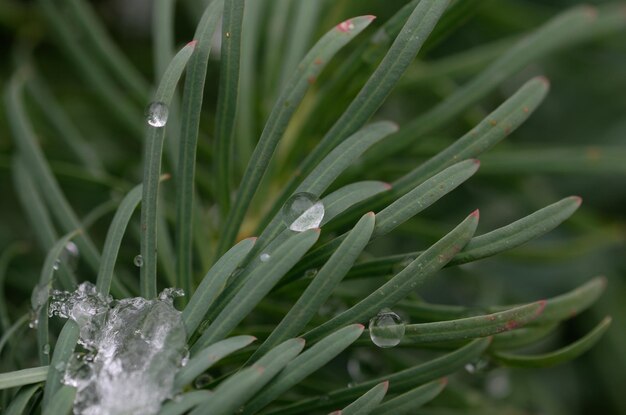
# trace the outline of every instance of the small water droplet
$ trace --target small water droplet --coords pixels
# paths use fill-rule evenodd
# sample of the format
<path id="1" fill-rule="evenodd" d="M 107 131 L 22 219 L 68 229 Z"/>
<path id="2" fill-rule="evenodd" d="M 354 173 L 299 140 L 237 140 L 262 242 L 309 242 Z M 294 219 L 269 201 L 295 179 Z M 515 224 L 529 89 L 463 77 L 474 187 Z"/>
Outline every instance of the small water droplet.
<path id="1" fill-rule="evenodd" d="M 349 382 L 347 385 L 348 388 L 352 388 L 357 384 L 354 382 Z"/>
<path id="2" fill-rule="evenodd" d="M 50 346 L 49 344 L 45 344 L 42 349 L 43 354 L 45 355 L 49 355 L 50 351 Z"/>
<path id="3" fill-rule="evenodd" d="M 313 194 L 303 192 L 295 194 L 287 200 L 282 211 L 285 222 L 289 225 L 289 229 L 296 232 L 302 232 L 309 229 L 317 228 L 321 223 L 325 213 L 325 209 L 323 203 Z"/>
<path id="4" fill-rule="evenodd" d="M 307 278 L 313 278 L 318 273 L 318 269 L 312 268 L 314 269 L 310 269 L 306 271 L 305 270 L 304 277 Z"/>
<path id="5" fill-rule="evenodd" d="M 185 367 L 188 363 L 190 358 L 190 354 L 188 349 L 187 351 L 186 349 L 185 354 L 181 360 L 180 365 L 181 367 Z"/>
<path id="6" fill-rule="evenodd" d="M 225 37 L 230 38 L 231 35 L 230 32 L 225 32 Z"/>
<path id="7" fill-rule="evenodd" d="M 53 265 L 53 270 L 55 271 L 59 270 L 61 262 L 61 260 L 57 258 L 54 262 Z"/>
<path id="8" fill-rule="evenodd" d="M 197 389 L 202 389 L 209 385 L 213 380 L 214 380 L 212 376 L 206 373 L 204 373 L 200 375 L 194 380 L 194 387 Z"/>
<path id="9" fill-rule="evenodd" d="M 133 260 L 134 265 L 138 267 L 142 267 L 143 265 L 143 259 L 142 255 L 136 255 Z"/>
<path id="10" fill-rule="evenodd" d="M 78 247 L 73 241 L 69 241 L 65 246 L 58 260 L 66 265 L 70 270 L 75 271 L 77 268 L 80 256 L 80 252 Z"/>
<path id="11" fill-rule="evenodd" d="M 62 372 L 65 370 L 66 364 L 65 362 L 59 362 L 54 366 L 57 371 Z"/>
<path id="12" fill-rule="evenodd" d="M 146 120 L 149 125 L 157 128 L 162 127 L 166 125 L 169 113 L 169 110 L 166 104 L 162 102 L 152 102 L 148 107 L 146 111 Z"/>
<path id="13" fill-rule="evenodd" d="M 482 373 L 486 371 L 489 365 L 489 361 L 485 358 L 478 358 L 473 361 L 466 364 L 464 368 L 470 374 L 478 374 Z"/>
<path id="14" fill-rule="evenodd" d="M 29 322 L 29 328 L 33 329 L 37 329 L 38 327 L 38 322 L 39 322 L 38 318 L 31 318 L 31 320 Z"/>
<path id="15" fill-rule="evenodd" d="M 405 325 L 399 315 L 388 309 L 382 309 L 377 315 L 370 319 L 369 326 L 369 332 L 372 342 L 377 346 L 381 348 L 390 348 L 399 344 L 403 337 L 405 332 Z"/>
<path id="16" fill-rule="evenodd" d="M 260 258 L 261 262 L 268 262 L 271 258 L 270 254 L 266 253 L 262 253 L 259 258 Z"/>

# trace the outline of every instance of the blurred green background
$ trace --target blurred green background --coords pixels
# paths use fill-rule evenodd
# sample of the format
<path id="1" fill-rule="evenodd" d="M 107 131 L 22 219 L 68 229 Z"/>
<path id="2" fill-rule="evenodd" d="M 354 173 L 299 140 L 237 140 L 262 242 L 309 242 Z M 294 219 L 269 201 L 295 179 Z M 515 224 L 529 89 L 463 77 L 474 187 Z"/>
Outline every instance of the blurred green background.
<path id="1" fill-rule="evenodd" d="M 538 414 L 626 414 L 626 302 L 626 31 L 622 30 L 560 51 L 527 66 L 451 124 L 419 141 L 414 147 L 364 174 L 356 167 L 353 173 L 365 178 L 392 181 L 461 136 L 533 75 L 544 75 L 551 81 L 551 93 L 528 122 L 483 157 L 480 171 L 467 184 L 397 230 L 371 250 L 376 254 L 408 252 L 418 245 L 431 242 L 471 210 L 481 209 L 480 233 L 505 224 L 573 193 L 585 200 L 580 210 L 563 225 L 543 238 L 503 255 L 446 271 L 421 293 L 426 300 L 451 304 L 484 305 L 529 301 L 563 293 L 599 274 L 608 276 L 609 289 L 593 308 L 565 324 L 562 329 L 540 345 L 546 350 L 581 337 L 605 315 L 614 316 L 613 326 L 597 346 L 577 361 L 550 369 L 505 371 L 509 389 L 493 393 L 493 371 L 471 376 L 471 383 L 476 391 L 484 390 L 502 404 L 502 411 Z M 17 62 L 29 56 L 37 72 L 103 160 L 108 176 L 96 177 L 76 165 L 60 139 L 36 107 L 31 110 L 42 146 L 70 202 L 82 216 L 111 199 L 116 200 L 141 177 L 140 146 L 127 127 L 111 120 L 111 112 L 57 42 L 34 1 L 0 1 L 0 87 L 4 87 Z M 582 2 L 571 0 L 457 0 L 471 3 L 454 27 L 429 43 L 376 117 L 404 123 L 434 105 L 472 77 L 527 32 L 561 12 Z M 13 189 L 10 167 L 13 147 L 3 107 L 0 111 L 0 250 L 18 244 L 26 249 L 11 262 L 5 288 L 11 315 L 23 314 L 43 259 Z M 285 51 L 288 39 L 271 33 L 271 19 L 276 9 L 297 1 L 321 1 L 311 42 L 342 19 L 361 14 L 378 15 L 377 27 L 406 3 L 399 0 L 266 0 L 257 60 L 259 76 L 265 83 L 278 82 L 267 74 L 268 62 Z M 150 0 L 114 0 L 91 2 L 95 10 L 126 55 L 148 80 L 153 80 Z M 303 155 L 338 117 L 366 77 L 340 90 L 332 104 L 297 132 Z M 214 53 L 208 73 L 198 169 L 208 175 L 211 169 L 210 134 L 213 122 L 219 62 Z M 272 179 L 255 203 L 256 214 L 264 211 L 299 161 L 278 157 L 282 164 L 274 168 Z M 190 40 L 196 23 L 198 2 L 188 0 L 177 3 L 176 37 L 179 46 Z M 256 125 L 250 126 L 258 135 L 271 104 L 271 95 L 261 85 L 256 92 Z M 96 241 L 102 242 L 111 213 L 92 228 Z M 139 244 L 131 240 L 122 254 L 129 269 Z M 333 76 L 334 62 L 316 84 L 318 90 Z M 441 399 L 456 400 L 453 390 L 445 392 Z M 128 97 L 139 109 L 146 104 L 132 96 Z M 315 101 L 315 90 L 310 94 L 309 102 Z M 346 50 L 335 61 L 348 55 Z M 626 19 L 626 4 L 621 9 Z"/>

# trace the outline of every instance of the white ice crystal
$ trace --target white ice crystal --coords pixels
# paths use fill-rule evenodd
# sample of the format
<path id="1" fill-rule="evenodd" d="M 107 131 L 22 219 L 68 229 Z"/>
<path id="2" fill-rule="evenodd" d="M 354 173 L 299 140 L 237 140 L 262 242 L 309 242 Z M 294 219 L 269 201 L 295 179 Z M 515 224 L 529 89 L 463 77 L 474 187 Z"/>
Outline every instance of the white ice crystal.
<path id="1" fill-rule="evenodd" d="M 50 308 L 51 314 L 73 319 L 80 327 L 80 342 L 86 349 L 87 353 L 76 353 L 64 369 L 63 383 L 78 388 L 74 405 L 74 415 L 146 415 L 155 414 L 160 410 L 161 402 L 172 395 L 174 377 L 186 353 L 186 335 L 180 312 L 172 305 L 172 290 L 167 290 L 156 299 L 150 300 L 139 297 L 114 301 L 109 297 L 105 298 L 98 294 L 91 283 L 83 283 L 74 293 L 54 293 Z"/>

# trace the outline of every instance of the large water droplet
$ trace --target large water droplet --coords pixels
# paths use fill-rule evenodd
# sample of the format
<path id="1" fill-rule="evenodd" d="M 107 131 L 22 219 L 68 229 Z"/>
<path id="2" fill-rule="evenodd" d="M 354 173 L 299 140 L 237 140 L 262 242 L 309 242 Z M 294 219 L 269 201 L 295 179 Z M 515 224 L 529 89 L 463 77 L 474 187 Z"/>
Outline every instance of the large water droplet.
<path id="1" fill-rule="evenodd" d="M 369 332 L 372 342 L 379 347 L 384 348 L 389 348 L 398 345 L 403 337 L 405 332 L 405 325 L 401 318 L 394 312 L 388 309 L 382 309 L 377 315 L 370 319 L 369 326 Z"/>
<path id="2" fill-rule="evenodd" d="M 200 375 L 194 380 L 194 387 L 197 389 L 202 389 L 209 385 L 214 380 L 212 376 L 206 373 L 204 373 Z"/>
<path id="3" fill-rule="evenodd" d="M 271 259 L 271 255 L 267 253 L 262 253 L 259 258 L 260 258 L 261 262 L 267 262 Z"/>
<path id="4" fill-rule="evenodd" d="M 303 192 L 296 194 L 289 198 L 283 207 L 283 216 L 291 231 L 302 232 L 309 229 L 317 228 L 321 223 L 325 213 L 324 205 L 315 195 Z"/>
<path id="5" fill-rule="evenodd" d="M 163 127 L 166 125 L 169 113 L 169 110 L 166 104 L 162 102 L 153 102 L 147 107 L 146 114 L 146 120 L 149 125 L 155 127 Z"/>
<path id="6" fill-rule="evenodd" d="M 142 255 L 136 255 L 133 260 L 134 265 L 138 267 L 142 267 L 143 265 L 143 259 Z"/>

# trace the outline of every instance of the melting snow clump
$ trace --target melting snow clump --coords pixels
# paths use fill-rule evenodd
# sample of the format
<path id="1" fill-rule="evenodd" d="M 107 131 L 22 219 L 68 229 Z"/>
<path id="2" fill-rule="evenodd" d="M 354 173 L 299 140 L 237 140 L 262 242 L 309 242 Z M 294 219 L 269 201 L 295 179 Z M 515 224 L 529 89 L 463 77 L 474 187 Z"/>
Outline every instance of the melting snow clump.
<path id="1" fill-rule="evenodd" d="M 162 401 L 172 396 L 174 377 L 186 354 L 186 334 L 182 320 L 182 314 L 173 307 L 173 297 L 181 295 L 179 290 L 167 289 L 155 299 L 149 300 L 139 297 L 115 301 L 110 297 L 98 294 L 94 285 L 87 282 L 82 284 L 73 292 L 53 292 L 49 314 L 73 319 L 80 327 L 80 344 L 86 349 L 86 353 L 75 353 L 64 369 L 63 383 L 77 388 L 74 410 L 75 415 L 149 415 L 158 413 Z"/>

